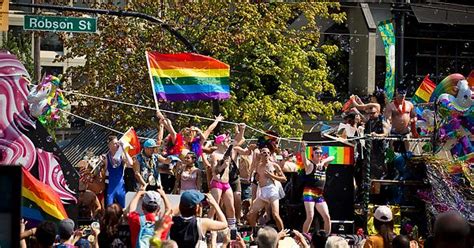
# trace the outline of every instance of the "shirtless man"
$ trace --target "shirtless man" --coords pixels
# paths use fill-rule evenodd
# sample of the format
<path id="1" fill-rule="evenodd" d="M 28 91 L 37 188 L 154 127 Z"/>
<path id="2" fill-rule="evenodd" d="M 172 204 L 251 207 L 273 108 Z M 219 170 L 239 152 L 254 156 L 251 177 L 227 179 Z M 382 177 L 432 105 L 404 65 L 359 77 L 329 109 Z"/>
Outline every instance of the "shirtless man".
<path id="1" fill-rule="evenodd" d="M 400 135 L 406 135 L 411 132 L 414 138 L 419 136 L 416 130 L 416 115 L 414 105 L 410 102 L 405 100 L 406 91 L 401 90 L 397 90 L 394 100 L 386 107 L 384 115 L 389 123 L 392 125 L 391 134 Z"/>
<path id="2" fill-rule="evenodd" d="M 277 163 L 271 161 L 271 151 L 267 148 L 262 148 L 260 154 L 260 160 L 256 168 L 256 172 L 258 175 L 258 182 L 260 193 L 259 195 L 253 203 L 250 211 L 248 215 L 249 224 L 254 227 L 256 226 L 258 213 L 261 210 L 268 204 L 271 206 L 271 211 L 274 219 L 280 231 L 284 229 L 283 222 L 279 214 L 279 198 L 280 200 L 279 190 L 274 181 L 286 182 L 286 178 L 283 173 L 280 167 Z"/>
<path id="3" fill-rule="evenodd" d="M 226 134 L 219 135 L 215 139 L 215 144 L 217 145 L 217 149 L 210 156 L 211 161 L 210 162 L 212 170 L 212 178 L 210 184 L 210 192 L 219 205 L 221 201 L 221 199 L 224 206 L 228 224 L 230 229 L 236 229 L 236 223 L 233 191 L 229 183 L 230 179 L 230 172 L 235 173 L 235 163 L 238 153 L 235 148 L 243 138 L 245 126 L 245 124 L 239 124 L 239 128 L 240 132 L 237 134 L 233 143 L 234 147 L 229 157 L 224 160 L 224 156 L 227 150 L 230 146 L 230 136 Z M 211 219 L 215 215 L 215 210 L 211 208 L 208 215 Z"/>

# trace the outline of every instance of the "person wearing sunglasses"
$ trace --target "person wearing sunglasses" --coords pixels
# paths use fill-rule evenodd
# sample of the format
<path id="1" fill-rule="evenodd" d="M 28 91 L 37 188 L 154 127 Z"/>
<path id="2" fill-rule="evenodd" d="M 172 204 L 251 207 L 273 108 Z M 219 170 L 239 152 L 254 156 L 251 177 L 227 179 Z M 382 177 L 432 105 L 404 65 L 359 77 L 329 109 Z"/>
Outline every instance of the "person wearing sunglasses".
<path id="1" fill-rule="evenodd" d="M 371 178 L 375 179 L 379 179 L 383 177 L 387 172 L 387 168 L 384 161 L 385 160 L 384 156 L 385 150 L 388 146 L 387 142 L 383 140 L 378 139 L 376 140 L 369 140 L 365 142 L 371 142 L 370 157 Z M 382 137 L 387 136 L 390 128 L 383 115 L 382 116 L 376 107 L 372 107 L 367 110 L 368 119 L 365 125 L 364 133 L 371 136 L 376 137 Z"/>
<path id="2" fill-rule="evenodd" d="M 329 234 L 331 233 L 331 225 L 328 207 L 323 196 L 325 181 L 325 169 L 334 158 L 335 157 L 331 156 L 324 158 L 322 148 L 319 146 L 314 146 L 312 155 L 310 159 L 306 158 L 305 152 L 307 143 L 303 142 L 301 148 L 303 164 L 305 165 L 305 173 L 303 178 L 304 182 L 303 197 L 306 215 L 306 219 L 303 225 L 303 233 L 309 233 L 310 228 L 314 217 L 314 210 L 315 208 L 322 217 L 324 222 L 324 231 Z"/>

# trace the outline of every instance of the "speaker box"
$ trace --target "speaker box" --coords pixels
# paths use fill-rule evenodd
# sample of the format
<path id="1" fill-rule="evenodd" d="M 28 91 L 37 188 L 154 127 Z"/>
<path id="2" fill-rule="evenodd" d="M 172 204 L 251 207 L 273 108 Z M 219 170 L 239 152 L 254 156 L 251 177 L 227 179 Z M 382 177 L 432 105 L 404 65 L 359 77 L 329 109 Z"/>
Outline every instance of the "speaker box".
<path id="1" fill-rule="evenodd" d="M 354 232 L 354 221 L 336 220 L 331 220 L 331 233 L 340 234 L 353 234 Z"/>
<path id="2" fill-rule="evenodd" d="M 324 196 L 328 206 L 331 219 L 336 220 L 345 220 L 354 221 L 354 181 L 353 177 L 354 173 L 354 167 L 350 165 L 332 165 L 332 164 L 327 167 L 326 174 L 326 180 L 324 192 Z"/>

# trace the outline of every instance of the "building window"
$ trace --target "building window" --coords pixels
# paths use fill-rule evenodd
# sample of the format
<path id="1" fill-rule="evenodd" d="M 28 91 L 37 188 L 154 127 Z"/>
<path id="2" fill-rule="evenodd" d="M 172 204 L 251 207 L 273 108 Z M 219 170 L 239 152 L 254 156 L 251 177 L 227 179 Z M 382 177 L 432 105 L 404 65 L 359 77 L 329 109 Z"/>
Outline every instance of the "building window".
<path id="1" fill-rule="evenodd" d="M 63 74 L 63 67 L 59 66 L 42 66 L 42 75 L 52 75 L 56 76 L 58 75 Z"/>
<path id="2" fill-rule="evenodd" d="M 44 32 L 42 38 L 41 36 L 41 40 L 40 49 L 44 51 L 49 51 L 64 52 L 63 43 L 60 39 L 58 34 L 53 32 Z"/>

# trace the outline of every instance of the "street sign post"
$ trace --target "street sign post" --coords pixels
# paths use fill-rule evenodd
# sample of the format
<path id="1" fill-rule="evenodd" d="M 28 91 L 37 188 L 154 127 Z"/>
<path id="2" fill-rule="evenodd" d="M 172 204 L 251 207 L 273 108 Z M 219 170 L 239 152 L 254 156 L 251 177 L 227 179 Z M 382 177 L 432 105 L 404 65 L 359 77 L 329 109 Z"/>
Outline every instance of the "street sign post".
<path id="1" fill-rule="evenodd" d="M 68 17 L 46 16 L 38 16 L 24 15 L 24 30 L 40 31 L 63 32 L 95 33 L 97 30 L 97 18 L 88 18 Z"/>

